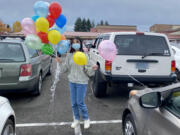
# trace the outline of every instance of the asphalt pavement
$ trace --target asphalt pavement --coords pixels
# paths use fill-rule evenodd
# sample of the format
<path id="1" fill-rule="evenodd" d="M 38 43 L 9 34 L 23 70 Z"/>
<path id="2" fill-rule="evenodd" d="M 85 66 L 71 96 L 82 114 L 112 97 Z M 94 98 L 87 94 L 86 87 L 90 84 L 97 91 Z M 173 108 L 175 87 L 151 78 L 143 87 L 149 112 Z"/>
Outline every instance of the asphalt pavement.
<path id="1" fill-rule="evenodd" d="M 55 93 L 54 102 L 49 102 L 52 98 L 50 88 L 54 80 L 54 75 L 48 76 L 44 79 L 42 88 L 42 92 L 40 96 L 36 97 L 32 96 L 28 93 L 24 94 L 13 94 L 7 95 L 16 114 L 17 124 L 17 135 L 75 135 L 75 130 L 69 127 L 72 121 L 73 121 L 71 104 L 70 99 L 70 95 L 67 76 L 66 74 L 60 75 L 60 80 L 57 85 L 56 91 Z M 86 103 L 89 111 L 89 115 L 92 122 L 92 124 L 90 128 L 86 130 L 83 129 L 83 124 L 81 124 L 81 135 L 122 135 L 121 122 L 122 113 L 128 99 L 129 92 L 128 88 L 113 84 L 113 86 L 108 88 L 108 97 L 99 99 L 94 97 L 91 90 L 90 85 L 89 85 L 86 98 Z M 54 68 L 57 66 L 54 62 Z"/>

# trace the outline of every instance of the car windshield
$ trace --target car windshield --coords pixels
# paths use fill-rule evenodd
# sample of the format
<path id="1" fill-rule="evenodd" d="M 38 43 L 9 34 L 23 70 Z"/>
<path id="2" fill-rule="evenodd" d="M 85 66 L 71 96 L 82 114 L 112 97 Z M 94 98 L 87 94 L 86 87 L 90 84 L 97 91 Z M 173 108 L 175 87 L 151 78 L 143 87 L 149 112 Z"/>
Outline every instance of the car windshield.
<path id="1" fill-rule="evenodd" d="M 118 35 L 115 37 L 115 41 L 114 41 L 117 47 L 118 51 L 118 55 L 142 55 L 140 56 L 148 55 L 165 56 L 169 56 L 170 54 L 170 52 L 166 41 L 164 37 L 159 36 L 141 35 Z"/>
<path id="2" fill-rule="evenodd" d="M 166 106 L 168 109 L 169 110 L 174 114 L 179 117 L 180 117 L 180 91 L 176 92 L 173 92 L 167 103 L 167 106 Z"/>
<path id="3" fill-rule="evenodd" d="M 24 53 L 21 45 L 20 44 L 10 43 L 2 43 L 1 41 L 0 46 L 0 62 L 20 62 L 25 61 Z"/>

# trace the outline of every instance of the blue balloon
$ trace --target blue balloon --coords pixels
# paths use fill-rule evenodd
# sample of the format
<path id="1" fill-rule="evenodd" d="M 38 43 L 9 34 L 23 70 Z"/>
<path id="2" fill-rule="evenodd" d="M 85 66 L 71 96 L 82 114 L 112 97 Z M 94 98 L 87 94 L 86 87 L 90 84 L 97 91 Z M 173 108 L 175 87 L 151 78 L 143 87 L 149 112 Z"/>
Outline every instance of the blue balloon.
<path id="1" fill-rule="evenodd" d="M 60 32 L 62 35 L 66 30 L 66 26 L 62 27 L 64 28 L 59 28 L 55 23 L 54 26 L 49 29 L 50 30 L 56 30 Z"/>
<path id="2" fill-rule="evenodd" d="M 69 49 L 70 45 L 69 41 L 65 40 L 61 40 L 63 41 L 60 41 L 57 47 L 57 51 L 58 51 L 60 55 L 61 53 L 61 55 L 66 53 Z"/>
<path id="3" fill-rule="evenodd" d="M 56 19 L 55 18 L 55 22 L 58 27 L 63 28 L 65 25 L 67 21 L 66 17 L 62 14 Z"/>
<path id="4" fill-rule="evenodd" d="M 34 15 L 33 17 L 32 15 L 32 19 L 35 23 L 36 21 L 39 17 L 40 16 Z"/>
<path id="5" fill-rule="evenodd" d="M 62 34 L 66 31 L 66 26 L 64 26 L 64 27 L 59 29 L 58 31 Z"/>
<path id="6" fill-rule="evenodd" d="M 41 1 L 37 1 L 34 5 L 34 10 L 35 14 L 41 17 L 45 17 L 45 19 L 48 15 L 49 9 L 47 2 Z"/>

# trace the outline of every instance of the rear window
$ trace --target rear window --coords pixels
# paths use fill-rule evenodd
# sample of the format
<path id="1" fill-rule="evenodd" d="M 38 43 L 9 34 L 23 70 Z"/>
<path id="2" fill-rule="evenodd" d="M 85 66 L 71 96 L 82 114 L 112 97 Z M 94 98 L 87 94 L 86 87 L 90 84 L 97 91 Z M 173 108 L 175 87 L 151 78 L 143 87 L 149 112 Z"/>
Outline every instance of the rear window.
<path id="1" fill-rule="evenodd" d="M 1 41 L 0 46 L 0 62 L 21 62 L 25 61 L 25 58 L 23 50 L 21 45 L 20 44 L 12 43 L 2 43 Z"/>
<path id="2" fill-rule="evenodd" d="M 118 50 L 118 54 L 121 55 L 144 55 L 153 53 L 157 53 L 161 56 L 170 56 L 170 52 L 166 41 L 164 37 L 157 36 L 139 35 L 118 35 L 115 37 L 115 41 L 114 41 L 116 45 Z"/>

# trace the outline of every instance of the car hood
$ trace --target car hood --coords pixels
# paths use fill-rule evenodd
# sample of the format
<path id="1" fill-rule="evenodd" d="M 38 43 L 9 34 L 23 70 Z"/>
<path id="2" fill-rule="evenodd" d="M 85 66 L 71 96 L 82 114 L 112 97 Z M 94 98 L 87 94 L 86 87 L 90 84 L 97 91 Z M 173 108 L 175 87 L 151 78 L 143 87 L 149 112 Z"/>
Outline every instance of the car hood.
<path id="1" fill-rule="evenodd" d="M 5 103 L 8 102 L 8 99 L 0 96 L 0 106 Z"/>

